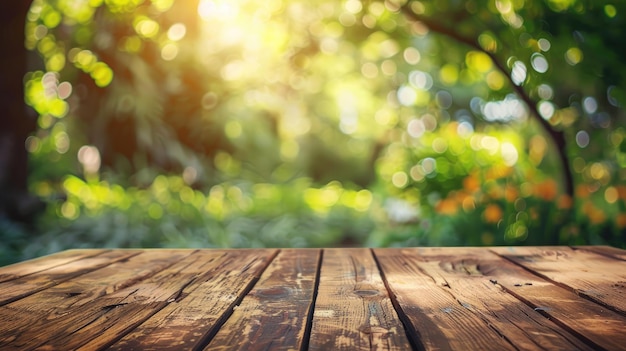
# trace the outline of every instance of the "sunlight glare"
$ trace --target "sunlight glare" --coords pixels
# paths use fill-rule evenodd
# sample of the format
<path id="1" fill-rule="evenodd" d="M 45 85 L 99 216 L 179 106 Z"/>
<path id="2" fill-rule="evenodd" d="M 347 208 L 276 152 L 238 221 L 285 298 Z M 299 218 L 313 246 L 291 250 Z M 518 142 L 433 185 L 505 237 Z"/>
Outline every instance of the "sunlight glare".
<path id="1" fill-rule="evenodd" d="M 236 3 L 236 1 L 205 0 L 201 0 L 198 6 L 198 13 L 201 18 L 206 21 L 214 20 L 218 20 L 224 22 L 228 22 L 232 21 L 236 19 L 239 13 L 239 8 Z"/>
<path id="2" fill-rule="evenodd" d="M 345 91 L 341 93 L 340 92 L 338 102 L 340 113 L 340 124 L 339 126 L 341 131 L 346 134 L 353 134 L 357 130 L 358 122 L 358 113 L 355 96 L 348 91 Z"/>
<path id="3" fill-rule="evenodd" d="M 547 59 L 542 54 L 538 53 L 534 53 L 531 57 L 531 65 L 536 72 L 541 73 L 545 73 L 548 69 L 549 65 Z"/>
<path id="4" fill-rule="evenodd" d="M 544 38 L 542 38 L 538 40 L 537 43 L 539 47 L 542 51 L 546 52 L 551 49 L 551 45 L 550 41 Z"/>
<path id="5" fill-rule="evenodd" d="M 514 145 L 508 142 L 503 142 L 500 148 L 502 157 L 503 157 L 504 164 L 510 167 L 514 166 L 517 163 L 519 156 L 517 149 Z"/>
<path id="6" fill-rule="evenodd" d="M 413 47 L 407 47 L 403 52 L 403 57 L 406 62 L 411 65 L 413 65 L 417 64 L 421 60 L 421 56 L 420 51 Z"/>
<path id="7" fill-rule="evenodd" d="M 177 45 L 173 43 L 167 43 L 161 50 L 161 56 L 163 60 L 168 61 L 174 60 L 178 54 L 179 50 Z"/>
<path id="8" fill-rule="evenodd" d="M 554 92 L 551 86 L 550 86 L 546 84 L 542 84 L 537 88 L 537 92 L 540 98 L 545 100 L 549 100 L 553 98 Z"/>
<path id="9" fill-rule="evenodd" d="M 415 89 L 409 86 L 404 85 L 399 88 L 397 92 L 397 98 L 400 103 L 401 104 L 405 106 L 412 106 L 415 102 L 417 99 L 417 93 Z"/>
<path id="10" fill-rule="evenodd" d="M 538 111 L 541 116 L 542 117 L 546 120 L 550 120 L 552 118 L 556 111 L 555 107 L 551 102 L 547 101 L 541 101 L 538 105 Z"/>
<path id="11" fill-rule="evenodd" d="M 497 121 L 506 122 L 514 120 L 521 120 L 526 116 L 527 112 L 525 106 L 518 98 L 513 95 L 509 95 L 503 100 L 498 101 L 482 102 L 481 100 L 481 112 L 487 121 Z"/>
<path id="12" fill-rule="evenodd" d="M 426 130 L 426 128 L 422 120 L 420 119 L 413 119 L 408 123 L 407 127 L 407 131 L 411 137 L 416 138 L 418 138 L 422 136 Z"/>
<path id="13" fill-rule="evenodd" d="M 170 27 L 167 33 L 168 39 L 172 40 L 173 41 L 178 41 L 185 37 L 187 31 L 186 26 L 182 23 L 176 23 Z"/>
<path id="14" fill-rule="evenodd" d="M 98 172 L 100 168 L 101 164 L 101 157 L 98 148 L 94 146 L 84 145 L 79 150 L 77 154 L 78 161 L 80 162 L 83 167 L 84 172 L 87 174 L 94 174 Z"/>
<path id="15" fill-rule="evenodd" d="M 433 84 L 433 80 L 430 74 L 426 72 L 416 70 L 409 73 L 409 80 L 410 84 L 416 88 L 424 90 L 429 90 Z"/>
<path id="16" fill-rule="evenodd" d="M 527 75 L 527 70 L 526 66 L 523 62 L 519 61 L 515 61 L 512 68 L 511 74 L 511 78 L 514 84 L 520 86 L 523 84 L 526 79 Z"/>
<path id="17" fill-rule="evenodd" d="M 487 150 L 490 154 L 494 155 L 498 150 L 500 146 L 500 143 L 498 139 L 492 136 L 483 136 L 480 140 L 480 145 L 483 149 Z"/>
<path id="18" fill-rule="evenodd" d="M 596 112 L 598 108 L 598 104 L 595 98 L 590 96 L 583 98 L 583 105 L 584 109 L 588 114 L 592 114 Z"/>

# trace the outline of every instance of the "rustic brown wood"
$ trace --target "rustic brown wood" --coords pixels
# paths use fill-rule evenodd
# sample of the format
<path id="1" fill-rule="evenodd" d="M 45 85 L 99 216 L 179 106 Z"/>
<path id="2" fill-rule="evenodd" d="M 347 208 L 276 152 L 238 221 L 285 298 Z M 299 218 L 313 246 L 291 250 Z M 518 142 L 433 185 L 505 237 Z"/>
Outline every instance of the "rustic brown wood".
<path id="1" fill-rule="evenodd" d="M 512 247 L 510 248 L 493 248 L 494 252 L 512 261 L 557 284 L 570 289 L 580 295 L 599 303 L 608 308 L 621 313 L 626 316 L 626 262 L 584 250 L 574 250 L 568 247 Z"/>
<path id="2" fill-rule="evenodd" d="M 289 350 L 508 350 L 624 350 L 626 343 L 624 301 L 626 294 L 626 251 L 604 246 L 576 247 L 401 248 L 395 249 L 200 249 L 72 250 L 0 268 L 0 350 Z"/>
<path id="3" fill-rule="evenodd" d="M 584 250 L 596 253 L 626 261 L 626 251 L 624 250 L 608 246 L 576 246 L 571 248 L 575 250 Z"/>
<path id="4" fill-rule="evenodd" d="M 155 313 L 172 299 L 179 295 L 188 283 L 194 279 L 196 275 L 203 273 L 202 264 L 216 260 L 224 254 L 216 253 L 197 253 L 189 256 L 146 280 L 103 296 L 93 302 L 71 308 L 60 318 L 41 320 L 30 328 L 18 341 L 11 344 L 15 349 L 26 350 L 38 347 L 42 349 L 74 349 L 97 337 L 113 340 L 119 337 L 116 329 L 121 327 L 136 326 Z"/>
<path id="5" fill-rule="evenodd" d="M 74 311 L 77 307 L 93 303 L 101 297 L 132 285 L 166 268 L 191 253 L 189 250 L 151 250 L 129 258 L 127 261 L 114 263 L 101 269 L 84 274 L 78 279 L 71 280 L 60 284 L 0 307 L 0 325 L 10 325 L 12 330 L 0 330 L 0 344 L 9 340 L 15 345 L 23 348 L 26 343 L 33 338 L 32 333 L 42 329 L 56 320 L 60 321 Z"/>
<path id="6" fill-rule="evenodd" d="M 0 268 L 0 283 L 3 282 L 15 279 L 51 268 L 90 256 L 95 256 L 106 251 L 107 250 L 87 249 L 77 250 L 69 250 L 45 256 L 24 262 L 3 267 Z"/>
<path id="7" fill-rule="evenodd" d="M 313 319 L 309 350 L 405 350 L 411 348 L 406 337 L 400 320 L 394 310 L 371 252 L 365 249 L 324 249 L 318 292 Z"/>
<path id="8" fill-rule="evenodd" d="M 513 264 L 492 264 L 485 262 L 481 267 L 481 272 L 487 276 L 509 293 L 528 304 L 532 308 L 588 344 L 597 349 L 618 350 L 623 349 L 626 344 L 626 336 L 624 332 L 626 325 L 626 318 L 600 305 L 576 295 L 569 289 L 560 287 L 538 275 L 532 273 L 521 266 Z M 510 252 L 517 248 L 492 248 L 493 251 Z"/>
<path id="9" fill-rule="evenodd" d="M 221 324 L 228 318 L 234 307 L 252 287 L 254 282 L 277 253 L 277 250 L 227 250 L 222 253 L 222 259 L 206 267 L 198 267 L 200 275 L 189 281 L 178 294 L 164 301 L 169 303 L 150 319 L 146 321 L 111 347 L 112 350 L 169 350 L 174 347 L 181 350 L 190 350 L 196 348 L 217 332 Z M 97 347 L 106 346 L 109 342 L 108 338 L 100 336 L 92 342 L 86 345 L 85 350 L 93 349 Z M 115 325 L 116 329 L 124 331 L 120 326 Z"/>
<path id="10" fill-rule="evenodd" d="M 306 341 L 305 336 L 307 325 L 307 318 L 312 307 L 315 291 L 315 286 L 321 250 L 313 249 L 282 250 L 265 271 L 254 288 L 235 310 L 232 315 L 204 350 L 300 350 Z"/>
<path id="11" fill-rule="evenodd" d="M 396 307 L 400 312 L 408 327 L 410 337 L 425 350 L 453 349 L 460 350 L 515 350 L 515 346 L 500 333 L 496 328 L 472 311 L 473 307 L 458 300 L 451 292 L 449 287 L 442 284 L 426 273 L 420 262 L 419 251 L 415 250 L 402 250 L 376 249 L 375 253 L 383 272 L 388 286 L 394 297 Z"/>
<path id="12" fill-rule="evenodd" d="M 463 308 L 475 315 L 515 347 L 526 350 L 590 350 L 591 348 L 560 328 L 529 306 L 505 291 L 493 283 L 494 279 L 484 275 L 481 271 L 481 267 L 494 267 L 510 263 L 484 249 L 473 248 L 465 249 L 461 248 L 449 249 L 425 248 L 402 250 L 403 254 L 424 273 L 428 275 L 439 288 L 449 294 L 459 304 L 455 308 Z"/>
<path id="13" fill-rule="evenodd" d="M 57 265 L 49 269 L 0 283 L 0 306 L 32 294 L 88 272 L 98 269 L 133 256 L 139 254 L 140 251 L 109 251 L 93 256 L 84 257 L 83 259 L 71 261 L 61 265 Z"/>

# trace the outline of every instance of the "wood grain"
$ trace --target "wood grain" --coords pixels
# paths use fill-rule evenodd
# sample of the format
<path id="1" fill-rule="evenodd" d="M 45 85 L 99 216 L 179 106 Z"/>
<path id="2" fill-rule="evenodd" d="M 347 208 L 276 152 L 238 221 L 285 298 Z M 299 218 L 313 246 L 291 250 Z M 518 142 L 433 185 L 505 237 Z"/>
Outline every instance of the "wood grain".
<path id="1" fill-rule="evenodd" d="M 225 320 L 229 317 L 234 307 L 250 289 L 266 267 L 278 252 L 277 250 L 259 249 L 255 250 L 227 250 L 207 251 L 212 254 L 221 253 L 220 259 L 213 262 L 200 261 L 191 268 L 197 271 L 198 275 L 185 283 L 182 290 L 166 299 L 166 306 L 110 347 L 111 350 L 170 350 L 174 348 L 182 350 L 192 350 L 202 345 L 215 334 Z M 82 347 L 87 350 L 108 345 L 110 338 L 100 336 Z M 112 326 L 121 331 L 126 331 L 117 324 Z M 177 276 L 176 281 L 180 280 Z"/>
<path id="2" fill-rule="evenodd" d="M 16 301 L 0 307 L 0 325 L 11 325 L 10 330 L 0 330 L 0 348 L 8 347 L 9 343 L 23 348 L 26 343 L 33 338 L 32 334 L 45 332 L 50 324 L 63 319 L 68 315 L 73 313 L 80 306 L 90 304 L 101 297 L 127 287 L 147 278 L 168 267 L 192 252 L 188 250 L 151 250 L 132 257 L 125 261 L 115 263 L 51 287 Z"/>
<path id="3" fill-rule="evenodd" d="M 574 247 L 503 247 L 363 249 L 198 249 L 72 250 L 0 268 L 0 350 L 286 350 L 624 350 L 626 343 L 625 285 L 626 277 L 626 251 L 604 246 Z"/>
<path id="4" fill-rule="evenodd" d="M 604 246 L 598 245 L 599 246 L 594 246 L 588 245 L 590 246 L 576 246 L 571 248 L 577 250 L 583 250 L 592 252 L 619 259 L 626 262 L 626 251 L 622 249 L 617 248 L 608 246 Z"/>
<path id="5" fill-rule="evenodd" d="M 406 350 L 412 348 L 404 332 L 403 327 L 393 307 L 371 252 L 367 249 L 324 249 L 318 291 L 313 318 L 309 350 Z"/>
<path id="6" fill-rule="evenodd" d="M 440 287 L 453 297 L 460 306 L 474 314 L 517 348 L 525 350 L 591 350 L 591 348 L 572 335 L 548 320 L 532 308 L 494 284 L 492 279 L 484 275 L 481 271 L 481 267 L 492 267 L 511 264 L 484 249 L 475 248 L 463 249 L 449 249 L 425 248 L 413 250 L 403 250 L 406 254 L 414 257 L 420 269 L 432 279 L 436 285 Z"/>
<path id="7" fill-rule="evenodd" d="M 95 256 L 108 250 L 92 249 L 78 249 L 76 250 L 68 250 L 22 262 L 10 265 L 4 267 L 0 267 L 0 283 L 3 282 L 15 279 L 38 272 L 44 271 L 53 267 L 61 265 L 87 257 Z"/>
<path id="8" fill-rule="evenodd" d="M 203 273 L 203 265 L 220 259 L 224 254 L 209 252 L 202 253 L 198 252 L 188 256 L 166 269 L 138 283 L 103 296 L 93 302 L 73 307 L 60 318 L 41 320 L 19 339 L 12 342 L 9 346 L 19 350 L 42 349 L 54 350 L 65 349 L 75 349 L 94 339 L 110 341 L 117 340 L 123 332 L 131 329 L 151 316 L 181 293 L 185 286 L 198 275 Z M 105 276 L 101 276 L 103 280 L 109 279 Z"/>
<path id="9" fill-rule="evenodd" d="M 51 268 L 38 272 L 0 283 L 0 306 L 53 286 L 65 281 L 111 264 L 131 257 L 140 253 L 138 250 L 125 250 L 123 251 L 106 251 L 100 254 L 93 256 L 85 257 L 79 260 L 71 260 L 65 264 L 56 265 Z"/>
<path id="10" fill-rule="evenodd" d="M 585 250 L 574 250 L 568 247 L 520 247 L 510 248 L 501 247 L 492 249 L 492 251 L 509 260 L 532 271 L 536 274 L 571 290 L 577 294 L 594 301 L 608 308 L 617 311 L 626 317 L 626 261 L 619 260 Z"/>
<path id="11" fill-rule="evenodd" d="M 623 332 L 626 326 L 626 321 L 625 317 L 598 304 L 576 295 L 571 289 L 561 287 L 546 279 L 530 272 L 524 267 L 513 264 L 492 264 L 485 262 L 481 267 L 481 273 L 488 277 L 496 284 L 512 295 L 529 305 L 536 311 L 566 330 L 570 332 L 595 349 L 618 350 L 623 349 L 626 344 L 626 334 Z M 516 250 L 512 248 L 491 248 L 492 251 L 508 252 Z"/>
<path id="12" fill-rule="evenodd" d="M 408 329 L 408 333 L 419 349 L 430 350 L 450 349 L 455 350 L 516 350 L 511 341 L 506 339 L 498 329 L 472 310 L 476 309 L 457 300 L 448 287 L 442 283 L 441 279 L 435 279 L 426 272 L 423 266 L 424 259 L 420 255 L 420 251 L 416 249 L 404 249 L 400 250 L 384 249 L 375 249 L 374 253 L 382 269 L 389 288 Z"/>
<path id="13" fill-rule="evenodd" d="M 282 250 L 265 271 L 258 282 L 207 346 L 204 350 L 300 350 L 307 341 L 305 337 L 307 325 L 307 316 L 312 308 L 321 250 L 315 249 Z"/>

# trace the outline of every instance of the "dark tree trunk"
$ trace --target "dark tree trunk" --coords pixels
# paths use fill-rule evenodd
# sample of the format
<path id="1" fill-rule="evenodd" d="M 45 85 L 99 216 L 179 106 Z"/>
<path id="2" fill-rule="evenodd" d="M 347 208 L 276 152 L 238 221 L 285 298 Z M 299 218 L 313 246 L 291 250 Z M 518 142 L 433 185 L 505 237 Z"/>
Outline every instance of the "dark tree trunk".
<path id="1" fill-rule="evenodd" d="M 3 53 L 0 57 L 0 105 L 2 112 L 0 119 L 0 216 L 7 216 L 12 219 L 29 220 L 40 206 L 40 202 L 28 193 L 27 181 L 28 175 L 28 155 L 24 145 L 26 138 L 36 129 L 36 117 L 34 111 L 26 107 L 24 100 L 24 89 L 23 80 L 27 67 L 27 54 L 24 44 L 25 38 L 24 34 L 26 15 L 31 3 L 30 0 L 0 1 L 0 24 L 1 32 L 0 43 Z"/>

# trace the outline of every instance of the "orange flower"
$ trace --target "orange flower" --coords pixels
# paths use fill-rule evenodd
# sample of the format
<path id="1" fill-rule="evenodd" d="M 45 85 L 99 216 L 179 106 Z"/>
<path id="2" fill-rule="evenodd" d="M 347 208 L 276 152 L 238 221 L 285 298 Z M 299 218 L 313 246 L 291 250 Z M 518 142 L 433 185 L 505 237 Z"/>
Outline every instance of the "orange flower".
<path id="1" fill-rule="evenodd" d="M 579 198 L 588 198 L 594 191 L 586 184 L 580 184 L 580 185 L 576 187 L 576 197 Z"/>
<path id="2" fill-rule="evenodd" d="M 564 194 L 558 197 L 558 208 L 561 209 L 567 209 L 571 208 L 573 204 L 573 199 L 569 196 Z"/>
<path id="3" fill-rule="evenodd" d="M 495 179 L 504 178 L 512 174 L 513 172 L 513 168 L 509 166 L 503 165 L 495 165 L 489 169 L 486 174 L 486 178 L 489 179 Z"/>
<path id="4" fill-rule="evenodd" d="M 458 204 L 455 200 L 447 198 L 445 199 L 440 200 L 436 206 L 436 211 L 441 214 L 448 215 L 453 215 L 457 213 L 458 209 Z"/>
<path id="5" fill-rule="evenodd" d="M 519 197 L 519 193 L 518 189 L 512 186 L 508 185 L 505 189 L 505 199 L 509 202 L 513 202 Z"/>
<path id="6" fill-rule="evenodd" d="M 491 223 L 496 223 L 501 220 L 503 216 L 503 212 L 502 210 L 498 205 L 494 204 L 489 204 L 485 209 L 483 213 L 483 216 L 486 222 Z"/>
<path id="7" fill-rule="evenodd" d="M 606 221 L 606 216 L 604 212 L 596 207 L 590 202 L 587 202 L 583 207 L 583 212 L 587 215 L 589 219 L 592 224 L 598 224 L 602 223 Z"/>
<path id="8" fill-rule="evenodd" d="M 546 201 L 550 201 L 554 200 L 557 194 L 557 185 L 556 181 L 552 179 L 549 179 L 535 185 L 534 192 L 536 196 Z"/>
<path id="9" fill-rule="evenodd" d="M 480 184 L 478 180 L 475 175 L 469 175 L 463 179 L 463 186 L 465 190 L 471 193 L 472 192 L 478 191 L 480 187 Z"/>

